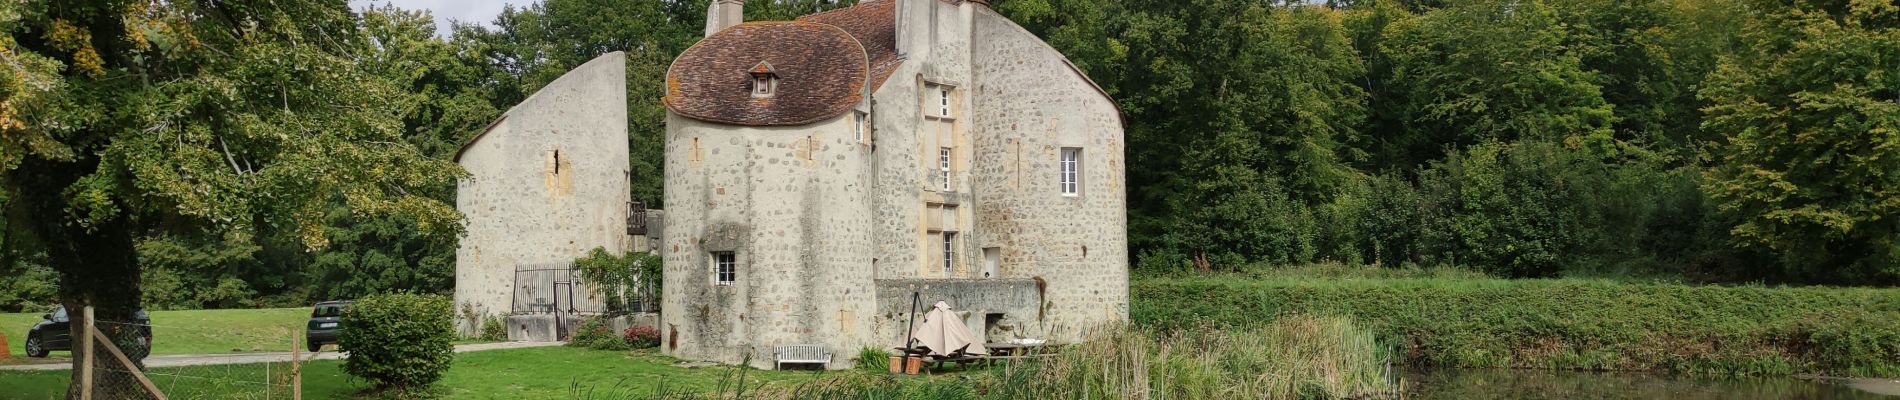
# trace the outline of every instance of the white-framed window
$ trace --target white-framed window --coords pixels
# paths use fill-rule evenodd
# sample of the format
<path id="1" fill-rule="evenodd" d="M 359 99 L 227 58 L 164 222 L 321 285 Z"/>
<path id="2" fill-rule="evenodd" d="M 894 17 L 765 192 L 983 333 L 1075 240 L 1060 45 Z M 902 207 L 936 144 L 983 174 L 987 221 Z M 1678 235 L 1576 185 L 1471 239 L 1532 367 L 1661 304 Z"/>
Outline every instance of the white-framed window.
<path id="1" fill-rule="evenodd" d="M 736 282 L 737 272 L 737 265 L 736 254 L 733 252 L 711 252 L 714 276 L 713 285 L 726 286 L 732 285 Z"/>
<path id="2" fill-rule="evenodd" d="M 1080 192 L 1080 162 L 1082 149 L 1075 147 L 1066 147 L 1061 149 L 1060 156 L 1060 181 L 1061 193 L 1066 196 L 1078 196 Z"/>
<path id="3" fill-rule="evenodd" d="M 859 143 L 866 143 L 866 135 L 868 120 L 867 115 L 862 112 L 854 112 L 853 117 L 853 128 L 855 140 Z"/>
<path id="4" fill-rule="evenodd" d="M 955 256 L 954 239 L 956 234 L 952 232 L 943 232 L 942 237 L 943 241 L 942 245 L 943 255 L 943 272 L 945 277 L 949 277 L 952 275 Z"/>
<path id="5" fill-rule="evenodd" d="M 954 88 L 950 86 L 933 83 L 926 83 L 923 92 L 923 114 L 928 118 L 935 118 L 948 119 L 953 118 L 952 99 Z"/>
<path id="6" fill-rule="evenodd" d="M 948 192 L 952 190 L 951 180 L 951 160 L 952 148 L 948 147 L 941 147 L 940 152 L 938 173 L 941 186 L 941 191 Z"/>
<path id="7" fill-rule="evenodd" d="M 754 95 L 762 97 L 766 96 L 770 96 L 773 94 L 770 77 L 762 74 L 754 76 Z"/>

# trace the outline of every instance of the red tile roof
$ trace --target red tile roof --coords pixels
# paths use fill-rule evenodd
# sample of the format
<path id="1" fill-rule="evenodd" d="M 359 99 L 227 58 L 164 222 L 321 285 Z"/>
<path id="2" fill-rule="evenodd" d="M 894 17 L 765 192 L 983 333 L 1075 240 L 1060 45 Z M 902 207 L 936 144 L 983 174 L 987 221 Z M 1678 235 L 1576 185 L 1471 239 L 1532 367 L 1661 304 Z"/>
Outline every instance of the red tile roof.
<path id="1" fill-rule="evenodd" d="M 867 1 L 854 6 L 801 17 L 797 21 L 821 23 L 840 27 L 849 33 L 861 43 L 870 60 L 872 74 L 871 91 L 877 91 L 902 62 L 896 52 L 895 9 L 895 1 Z"/>
<path id="2" fill-rule="evenodd" d="M 880 88 L 903 62 L 896 52 L 896 0 L 865 0 L 857 5 L 799 17 L 793 22 L 755 22 L 729 28 L 703 40 L 680 56 L 669 71 L 665 103 L 674 111 L 685 116 L 706 121 L 749 126 L 776 126 L 809 124 L 844 114 L 862 99 L 868 73 L 870 93 Z M 767 99 L 752 98 L 747 68 L 768 62 L 781 79 L 774 98 Z M 953 5 L 968 2 L 988 5 L 986 0 L 939 0 Z"/>
<path id="3" fill-rule="evenodd" d="M 831 25 L 800 21 L 796 22 L 753 22 L 729 28 L 703 40 L 679 56 L 669 70 L 664 101 L 671 110 L 684 116 L 705 121 L 748 126 L 779 126 L 811 124 L 845 114 L 861 101 L 870 69 L 864 47 L 845 30 Z M 771 66 L 779 80 L 773 97 L 755 98 L 749 87 L 751 78 L 749 70 L 763 62 Z"/>

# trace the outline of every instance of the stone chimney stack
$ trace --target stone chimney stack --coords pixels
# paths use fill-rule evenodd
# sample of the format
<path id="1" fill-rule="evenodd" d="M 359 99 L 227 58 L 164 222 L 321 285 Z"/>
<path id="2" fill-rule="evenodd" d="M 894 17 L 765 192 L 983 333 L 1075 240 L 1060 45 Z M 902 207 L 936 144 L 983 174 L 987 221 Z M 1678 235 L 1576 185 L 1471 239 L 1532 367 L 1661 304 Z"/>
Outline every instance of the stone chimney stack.
<path id="1" fill-rule="evenodd" d="M 743 11 L 746 0 L 711 0 L 708 13 L 705 35 L 709 37 L 727 28 L 744 23 Z"/>
<path id="2" fill-rule="evenodd" d="M 895 24 L 896 36 L 896 50 L 899 55 L 909 58 L 918 59 L 926 57 L 930 46 L 931 30 L 935 28 L 936 0 L 897 0 L 895 15 L 897 20 Z"/>

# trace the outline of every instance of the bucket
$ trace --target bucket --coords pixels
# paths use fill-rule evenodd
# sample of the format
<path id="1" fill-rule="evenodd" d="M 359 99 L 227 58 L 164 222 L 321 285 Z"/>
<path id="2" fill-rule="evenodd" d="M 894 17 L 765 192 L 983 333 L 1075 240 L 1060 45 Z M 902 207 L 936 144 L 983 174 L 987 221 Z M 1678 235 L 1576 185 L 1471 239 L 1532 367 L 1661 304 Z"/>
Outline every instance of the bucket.
<path id="1" fill-rule="evenodd" d="M 900 373 L 912 375 L 917 375 L 921 370 L 923 359 L 918 357 L 890 356 L 889 363 L 889 372 L 895 374 Z"/>

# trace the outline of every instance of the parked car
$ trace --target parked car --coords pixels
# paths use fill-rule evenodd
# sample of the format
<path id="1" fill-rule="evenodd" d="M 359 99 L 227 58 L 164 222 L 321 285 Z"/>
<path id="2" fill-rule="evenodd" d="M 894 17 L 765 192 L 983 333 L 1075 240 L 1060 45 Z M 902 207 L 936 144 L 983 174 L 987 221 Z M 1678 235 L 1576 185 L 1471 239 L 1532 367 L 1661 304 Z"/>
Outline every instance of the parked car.
<path id="1" fill-rule="evenodd" d="M 71 336 L 71 319 L 65 308 L 61 306 L 42 316 L 42 320 L 30 328 L 25 343 L 25 354 L 30 357 L 46 357 L 53 351 L 72 350 L 74 343 Z M 140 358 L 148 352 L 152 337 L 149 315 L 141 309 L 135 312 L 133 324 L 139 331 L 139 346 L 125 349 L 131 356 Z"/>
<path id="2" fill-rule="evenodd" d="M 338 343 L 337 338 L 342 329 L 341 318 L 349 303 L 348 301 L 326 301 L 315 305 L 306 329 L 307 347 L 309 351 L 316 352 L 320 350 L 324 344 L 333 344 Z"/>

